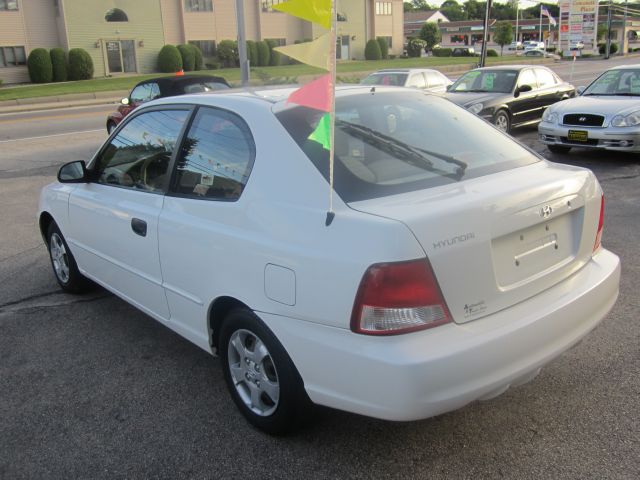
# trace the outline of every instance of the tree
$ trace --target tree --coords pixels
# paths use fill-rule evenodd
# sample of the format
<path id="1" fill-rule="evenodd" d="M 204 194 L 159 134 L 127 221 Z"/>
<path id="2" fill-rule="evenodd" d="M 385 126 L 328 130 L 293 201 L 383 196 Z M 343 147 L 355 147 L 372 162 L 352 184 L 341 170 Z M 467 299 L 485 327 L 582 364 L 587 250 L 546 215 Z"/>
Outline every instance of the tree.
<path id="1" fill-rule="evenodd" d="M 454 21 L 467 20 L 467 15 L 460 4 L 458 4 L 456 0 L 445 0 L 442 4 L 440 8 L 441 13 L 445 15 L 449 20 Z"/>
<path id="2" fill-rule="evenodd" d="M 503 52 L 503 48 L 505 44 L 510 44 L 513 38 L 513 28 L 511 22 L 507 21 L 501 21 L 496 24 L 496 27 L 494 33 L 494 42 L 500 45 L 501 49 L 500 55 L 502 56 Z"/>
<path id="3" fill-rule="evenodd" d="M 442 36 L 439 28 L 437 23 L 431 22 L 426 22 L 422 27 L 419 34 L 419 37 L 426 42 L 426 48 L 431 51 L 434 47 L 434 46 L 440 43 Z"/>
<path id="4" fill-rule="evenodd" d="M 475 0 L 467 0 L 463 7 L 464 12 L 466 13 L 467 19 L 472 20 L 483 19 L 485 11 L 486 3 L 480 3 Z"/>
<path id="5" fill-rule="evenodd" d="M 598 42 L 602 41 L 606 37 L 608 30 L 608 28 L 606 24 L 599 24 L 597 28 L 597 40 Z"/>

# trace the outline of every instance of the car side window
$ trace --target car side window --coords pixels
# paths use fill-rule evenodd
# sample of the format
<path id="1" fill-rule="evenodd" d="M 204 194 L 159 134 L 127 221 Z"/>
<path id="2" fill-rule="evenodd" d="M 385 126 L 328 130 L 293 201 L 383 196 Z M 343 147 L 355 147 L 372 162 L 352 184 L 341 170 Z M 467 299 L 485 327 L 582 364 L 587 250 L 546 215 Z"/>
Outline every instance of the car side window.
<path id="1" fill-rule="evenodd" d="M 518 86 L 529 85 L 534 89 L 538 88 L 536 77 L 532 69 L 524 69 L 520 74 L 518 80 Z"/>
<path id="2" fill-rule="evenodd" d="M 181 196 L 222 200 L 238 200 L 246 184 L 252 169 L 255 157 L 255 145 L 248 127 L 240 117 L 232 113 L 211 108 L 200 107 L 184 139 L 176 166 L 173 192 Z"/>
<path id="3" fill-rule="evenodd" d="M 140 103 L 148 101 L 152 98 L 151 95 L 151 84 L 143 84 L 134 88 L 130 95 L 130 100 L 133 102 Z"/>
<path id="4" fill-rule="evenodd" d="M 426 72 L 425 75 L 427 79 L 428 83 L 429 88 L 444 86 L 445 82 L 444 78 L 440 75 L 436 73 L 430 72 Z"/>
<path id="5" fill-rule="evenodd" d="M 415 73 L 410 76 L 406 86 L 408 87 L 421 88 L 426 88 L 426 82 L 424 77 L 422 73 Z"/>
<path id="6" fill-rule="evenodd" d="M 159 110 L 140 114 L 130 120 L 109 143 L 96 161 L 94 169 L 97 183 L 152 192 L 162 192 L 168 180 L 167 174 L 170 161 L 176 143 L 183 126 L 189 114 L 189 110 Z"/>
<path id="7" fill-rule="evenodd" d="M 550 87 L 556 85 L 556 80 L 553 74 L 549 70 L 539 68 L 535 70 L 535 71 L 540 88 L 545 88 Z"/>
<path id="8" fill-rule="evenodd" d="M 152 100 L 160 97 L 161 95 L 160 88 L 158 84 L 156 83 L 151 83 L 147 85 L 151 86 L 150 87 L 150 98 L 148 99 Z"/>

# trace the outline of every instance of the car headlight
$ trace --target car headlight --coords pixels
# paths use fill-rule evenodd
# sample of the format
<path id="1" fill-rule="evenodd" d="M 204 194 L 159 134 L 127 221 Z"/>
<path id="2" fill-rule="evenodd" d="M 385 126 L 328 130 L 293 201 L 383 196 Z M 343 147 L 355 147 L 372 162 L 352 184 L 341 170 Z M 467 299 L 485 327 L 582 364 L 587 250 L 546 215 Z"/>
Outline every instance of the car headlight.
<path id="1" fill-rule="evenodd" d="M 551 111 L 548 109 L 546 109 L 543 114 L 542 119 L 542 121 L 548 123 L 552 123 L 554 124 L 558 122 L 558 114 L 555 112 Z"/>
<path id="2" fill-rule="evenodd" d="M 478 114 L 483 110 L 483 103 L 475 103 L 477 104 L 473 104 L 467 108 L 469 112 L 470 112 L 477 115 Z"/>
<path id="3" fill-rule="evenodd" d="M 631 113 L 625 116 L 621 115 L 616 115 L 611 121 L 611 126 L 616 127 L 631 127 L 635 126 L 640 125 L 640 110 Z"/>

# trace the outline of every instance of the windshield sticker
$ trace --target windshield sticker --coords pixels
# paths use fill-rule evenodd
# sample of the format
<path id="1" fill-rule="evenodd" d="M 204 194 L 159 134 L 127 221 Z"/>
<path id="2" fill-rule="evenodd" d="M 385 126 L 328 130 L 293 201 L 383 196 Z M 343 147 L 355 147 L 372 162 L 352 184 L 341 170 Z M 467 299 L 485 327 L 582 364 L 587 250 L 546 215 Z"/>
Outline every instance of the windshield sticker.
<path id="1" fill-rule="evenodd" d="M 630 79 L 630 93 L 632 93 L 636 94 L 640 93 L 640 78 L 634 77 Z"/>
<path id="2" fill-rule="evenodd" d="M 483 78 L 483 86 L 482 88 L 486 90 L 493 90 L 494 86 L 494 84 L 495 74 L 491 74 L 489 75 L 485 75 Z"/>

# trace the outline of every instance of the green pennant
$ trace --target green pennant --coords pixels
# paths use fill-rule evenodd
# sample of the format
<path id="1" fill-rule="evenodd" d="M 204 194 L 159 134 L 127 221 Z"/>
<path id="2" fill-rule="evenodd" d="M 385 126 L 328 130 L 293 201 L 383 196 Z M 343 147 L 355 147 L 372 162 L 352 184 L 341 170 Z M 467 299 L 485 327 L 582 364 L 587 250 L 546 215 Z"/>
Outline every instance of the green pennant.
<path id="1" fill-rule="evenodd" d="M 316 128 L 311 134 L 308 138 L 321 144 L 325 150 L 331 150 L 331 145 L 330 130 L 331 120 L 330 113 L 327 113 L 322 116 Z"/>

